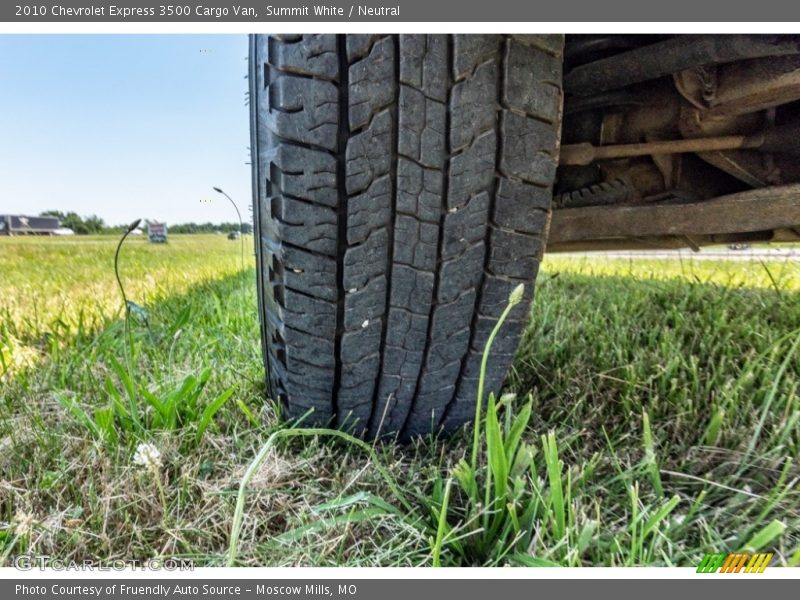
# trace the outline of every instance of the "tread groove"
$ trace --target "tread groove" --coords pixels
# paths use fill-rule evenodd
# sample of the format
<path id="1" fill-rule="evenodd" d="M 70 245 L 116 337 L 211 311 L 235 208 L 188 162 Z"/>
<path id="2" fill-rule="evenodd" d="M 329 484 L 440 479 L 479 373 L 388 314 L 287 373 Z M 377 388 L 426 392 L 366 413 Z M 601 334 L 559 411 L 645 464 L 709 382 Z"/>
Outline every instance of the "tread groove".
<path id="1" fill-rule="evenodd" d="M 388 251 L 386 269 L 386 289 L 384 301 L 384 311 L 382 317 L 381 340 L 378 367 L 378 381 L 375 382 L 373 394 L 371 400 L 371 411 L 367 426 L 367 433 L 375 431 L 374 437 L 380 435 L 382 412 L 378 410 L 380 389 L 380 377 L 384 370 L 384 360 L 389 320 L 389 315 L 391 308 L 392 278 L 394 261 L 394 229 L 391 225 L 397 211 L 397 170 L 399 158 L 400 91 L 401 87 L 398 82 L 395 89 L 394 102 L 394 121 L 392 131 L 392 146 L 394 154 L 390 169 L 391 179 L 393 183 L 392 188 L 388 232 Z M 399 80 L 400 76 L 400 42 L 398 33 L 391 36 L 394 48 L 394 76 Z"/>
<path id="2" fill-rule="evenodd" d="M 347 57 L 346 35 L 336 34 L 339 66 L 338 98 L 337 161 L 337 221 L 338 229 L 336 271 L 337 292 L 336 321 L 336 331 L 334 343 L 334 357 L 335 363 L 332 404 L 332 421 L 339 417 L 339 394 L 343 367 L 341 355 L 342 338 L 345 331 L 345 303 L 344 262 L 347 245 L 347 221 L 348 195 L 346 187 L 347 170 L 346 159 L 347 144 L 350 135 L 349 122 L 349 61 Z"/>
<path id="3" fill-rule="evenodd" d="M 471 323 L 469 341 L 466 352 L 462 358 L 459 375 L 455 390 L 445 406 L 436 425 L 438 431 L 445 422 L 453 404 L 458 394 L 461 380 L 464 375 L 473 345 L 479 312 L 482 302 L 482 292 L 489 266 L 491 254 L 489 250 L 491 230 L 487 225 L 483 240 L 484 245 L 483 268 L 476 294 L 473 307 L 473 317 Z M 508 40 L 504 39 L 501 45 L 496 86 L 496 94 L 497 110 L 495 120 L 495 130 L 498 141 L 501 135 L 499 124 L 501 115 L 500 114 L 503 109 L 503 94 L 505 87 L 505 71 L 508 47 Z M 497 179 L 495 175 L 492 192 L 489 197 L 488 218 L 491 222 L 497 190 Z M 495 159 L 495 172 L 500 168 L 500 152 L 496 152 Z"/>
<path id="4" fill-rule="evenodd" d="M 421 369 L 417 378 L 414 394 L 403 423 L 399 430 L 401 439 L 407 438 L 408 428 L 416 407 L 420 391 L 420 386 L 424 376 L 432 343 L 432 331 L 434 324 L 434 317 L 439 300 L 438 299 L 442 258 L 442 251 L 445 220 L 449 195 L 450 155 L 451 151 L 450 144 L 451 112 L 450 108 L 453 85 L 453 56 L 454 50 L 451 36 L 447 36 L 446 57 L 447 89 L 445 119 L 445 154 L 442 170 L 442 190 L 437 242 L 436 259 L 433 281 L 432 301 L 428 313 L 427 330 L 425 338 L 425 347 L 422 354 Z"/>

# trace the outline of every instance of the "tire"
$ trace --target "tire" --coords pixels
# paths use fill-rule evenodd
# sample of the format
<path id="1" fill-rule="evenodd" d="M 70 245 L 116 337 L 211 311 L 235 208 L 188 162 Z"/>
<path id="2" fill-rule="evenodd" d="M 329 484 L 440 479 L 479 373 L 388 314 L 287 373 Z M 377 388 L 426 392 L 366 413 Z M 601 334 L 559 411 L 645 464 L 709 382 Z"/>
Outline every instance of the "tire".
<path id="1" fill-rule="evenodd" d="M 254 35 L 250 42 L 250 91 L 255 234 L 262 337 L 270 392 L 292 419 L 305 415 L 304 423 L 332 424 L 371 438 L 389 435 L 404 439 L 441 430 L 450 432 L 473 417 L 483 346 L 513 287 L 525 283 L 525 301 L 515 308 L 492 349 L 485 390 L 498 390 L 511 363 L 530 311 L 534 281 L 544 248 L 560 136 L 562 36 L 506 35 Z"/>

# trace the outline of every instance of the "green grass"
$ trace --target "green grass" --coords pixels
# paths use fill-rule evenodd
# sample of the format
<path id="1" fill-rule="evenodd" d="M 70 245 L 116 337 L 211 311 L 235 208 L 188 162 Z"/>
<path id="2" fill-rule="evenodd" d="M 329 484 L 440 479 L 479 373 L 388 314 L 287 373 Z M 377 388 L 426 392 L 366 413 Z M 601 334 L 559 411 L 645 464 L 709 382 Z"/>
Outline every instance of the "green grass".
<path id="1" fill-rule="evenodd" d="M 0 367 L 0 374 L 34 364 L 53 350 L 52 345 L 61 345 L 77 337 L 88 335 L 109 325 L 122 314 L 122 305 L 113 272 L 114 250 L 119 239 L 114 236 L 82 236 L 70 238 L 0 238 Z M 238 272 L 241 268 L 238 254 L 240 246 L 227 240 L 222 236 L 171 236 L 168 246 L 150 245 L 144 236 L 127 239 L 121 262 L 124 283 L 130 297 L 140 305 L 155 305 L 169 297 L 184 294 L 199 281 L 210 281 Z"/>
<path id="2" fill-rule="evenodd" d="M 600 254 L 570 257 L 554 255 L 547 258 L 548 268 L 560 272 L 597 276 L 614 275 L 641 279 L 665 281 L 676 280 L 738 288 L 757 288 L 772 289 L 778 293 L 785 291 L 800 291 L 800 265 L 796 262 L 782 260 L 766 261 L 751 260 L 743 261 L 738 260 L 724 261 L 694 260 L 685 258 L 657 259 L 606 257 Z"/>
<path id="3" fill-rule="evenodd" d="M 67 559 L 181 556 L 209 566 L 226 564 L 239 497 L 235 565 L 697 565 L 704 553 L 750 549 L 776 552 L 773 565 L 800 563 L 800 496 L 797 491 L 800 432 L 800 269 L 790 263 L 746 263 L 638 261 L 548 257 L 541 272 L 533 314 L 505 391 L 482 421 L 475 469 L 470 465 L 474 438 L 469 430 L 448 441 L 425 439 L 407 448 L 359 445 L 341 435 L 284 428 L 274 406 L 264 399 L 253 269 L 240 273 L 239 245 L 216 236 L 175 236 L 166 248 L 131 239 L 123 249 L 121 269 L 129 297 L 147 312 L 132 315 L 134 393 L 143 424 L 135 428 L 125 413 L 131 388 L 126 379 L 123 311 L 113 277 L 114 239 L 0 239 L 0 348 L 4 372 L 0 392 L 0 562 L 27 551 Z M 151 469 L 134 464 L 133 456 L 142 441 L 158 447 L 162 463 Z"/>

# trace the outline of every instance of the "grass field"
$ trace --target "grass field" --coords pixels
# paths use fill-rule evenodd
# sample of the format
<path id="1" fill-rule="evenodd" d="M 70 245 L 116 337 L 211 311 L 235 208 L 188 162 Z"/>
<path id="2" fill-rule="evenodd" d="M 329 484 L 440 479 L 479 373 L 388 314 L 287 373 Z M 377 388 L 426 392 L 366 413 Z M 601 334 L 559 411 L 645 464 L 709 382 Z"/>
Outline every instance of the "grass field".
<path id="1" fill-rule="evenodd" d="M 407 448 L 362 446 L 323 434 L 277 439 L 249 480 L 236 559 L 240 565 L 696 565 L 706 552 L 774 551 L 773 565 L 800 565 L 800 467 L 800 266 L 796 263 L 747 263 L 640 261 L 548 257 L 540 274 L 533 316 L 510 377 L 497 422 L 487 420 L 476 472 L 487 502 L 474 502 L 462 480 L 473 441 L 469 431 L 447 441 L 424 439 Z M 220 236 L 174 236 L 168 246 L 152 246 L 137 238 L 126 242 L 120 266 L 128 297 L 139 306 L 132 313 L 128 338 L 113 270 L 114 239 L 0 239 L 0 565 L 23 553 L 46 554 L 66 560 L 185 557 L 202 566 L 226 563 L 239 485 L 251 460 L 271 435 L 284 430 L 274 406 L 264 399 L 253 267 L 241 271 L 239 245 Z M 517 456 L 507 463 L 496 453 L 498 434 L 508 447 L 529 401 L 532 417 L 520 433 Z M 160 458 L 133 456 L 144 441 L 156 447 Z"/>

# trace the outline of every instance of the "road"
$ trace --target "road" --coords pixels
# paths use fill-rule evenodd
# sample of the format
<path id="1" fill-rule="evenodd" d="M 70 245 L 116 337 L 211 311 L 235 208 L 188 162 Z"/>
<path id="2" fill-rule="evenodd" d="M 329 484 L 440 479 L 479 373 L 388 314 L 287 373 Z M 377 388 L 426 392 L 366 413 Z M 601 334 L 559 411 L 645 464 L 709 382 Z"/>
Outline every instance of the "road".
<path id="1" fill-rule="evenodd" d="M 777 247 L 773 248 L 761 246 L 744 250 L 731 250 L 726 247 L 713 247 L 701 248 L 699 252 L 695 252 L 689 249 L 659 250 L 608 251 L 604 252 L 569 252 L 559 253 L 555 256 L 568 257 L 596 257 L 641 259 L 702 260 L 757 261 L 800 261 L 800 247 Z"/>

